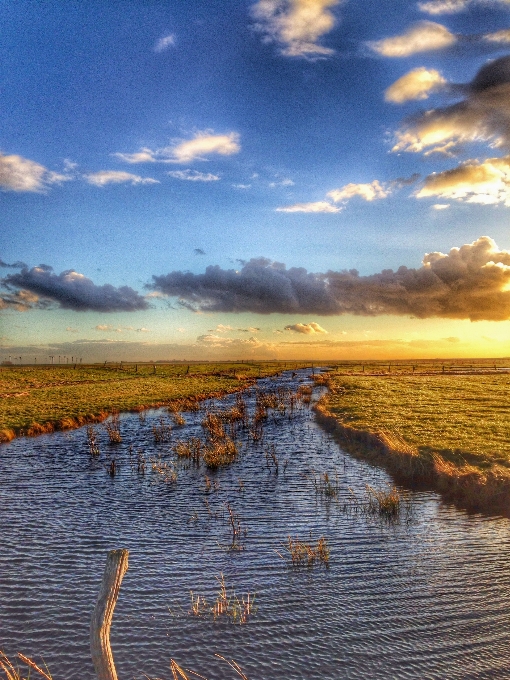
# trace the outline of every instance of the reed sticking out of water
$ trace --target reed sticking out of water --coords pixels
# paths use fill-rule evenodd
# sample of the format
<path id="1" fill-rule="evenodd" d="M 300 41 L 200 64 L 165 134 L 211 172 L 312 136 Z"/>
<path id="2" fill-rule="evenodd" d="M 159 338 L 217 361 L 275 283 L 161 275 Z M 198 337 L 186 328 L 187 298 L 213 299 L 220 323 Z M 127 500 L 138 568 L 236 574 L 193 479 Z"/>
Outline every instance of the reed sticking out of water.
<path id="1" fill-rule="evenodd" d="M 174 450 L 177 456 L 181 458 L 190 458 L 194 462 L 198 464 L 201 458 L 203 447 L 202 441 L 197 437 L 192 437 L 187 440 L 182 440 L 177 442 L 174 447 Z"/>
<path id="2" fill-rule="evenodd" d="M 110 420 L 105 422 L 105 427 L 107 431 L 108 436 L 110 444 L 120 443 L 122 440 L 120 429 L 120 417 L 118 413 L 112 413 Z"/>
<path id="3" fill-rule="evenodd" d="M 325 537 L 320 537 L 314 546 L 313 542 L 308 543 L 288 536 L 287 544 L 282 545 L 288 553 L 292 563 L 295 566 L 314 566 L 316 563 L 323 564 L 328 568 L 329 562 L 330 551 Z M 277 550 L 277 554 L 284 559 L 284 558 Z"/>
<path id="4" fill-rule="evenodd" d="M 29 670 L 27 679 L 23 677 L 22 672 L 19 667 L 15 667 L 6 655 L 0 651 L 0 671 L 4 672 L 6 680 L 27 680 L 30 676 L 30 670 Z M 53 680 L 46 666 L 46 672 L 39 667 L 33 660 L 18 652 L 18 658 L 38 674 L 47 680 Z"/>
<path id="5" fill-rule="evenodd" d="M 327 498 L 337 498 L 340 491 L 340 487 L 338 477 L 336 470 L 334 480 L 327 471 L 319 474 L 319 478 L 313 478 L 313 483 L 317 494 L 323 495 Z"/>
<path id="6" fill-rule="evenodd" d="M 159 425 L 153 424 L 152 429 L 155 444 L 156 443 L 161 443 L 168 442 L 171 438 L 172 431 L 172 427 L 170 423 L 165 422 L 164 418 L 159 418 Z"/>
<path id="7" fill-rule="evenodd" d="M 366 484 L 366 490 L 368 498 L 368 505 L 367 509 L 370 514 L 378 514 L 389 519 L 397 518 L 400 514 L 402 501 L 398 490 L 395 486 L 387 489 L 378 490 Z"/>
<path id="8" fill-rule="evenodd" d="M 171 659 L 170 670 L 171 668 L 173 680 L 191 680 L 188 674 L 193 676 L 202 680 L 207 680 L 205 677 L 189 669 L 183 670 L 174 659 Z M 230 661 L 221 655 L 215 654 L 216 657 L 224 661 L 240 676 L 242 680 L 249 680 L 240 667 L 233 659 Z"/>
<path id="9" fill-rule="evenodd" d="M 95 456 L 100 456 L 100 451 L 97 442 L 97 434 L 95 429 L 92 425 L 88 425 L 86 431 L 87 437 L 87 441 L 90 455 Z"/>
<path id="10" fill-rule="evenodd" d="M 247 622 L 248 618 L 255 613 L 254 603 L 255 601 L 255 594 L 249 593 L 240 600 L 235 594 L 233 590 L 229 592 L 226 585 L 223 573 L 216 579 L 220 586 L 215 602 L 211 606 L 205 598 L 199 595 L 195 596 L 191 590 L 191 608 L 189 613 L 196 616 L 211 615 L 215 621 L 218 617 L 228 617 L 234 623 L 241 625 Z"/>
<path id="11" fill-rule="evenodd" d="M 274 444 L 271 444 L 266 447 L 265 455 L 266 459 L 266 465 L 270 471 L 272 466 L 276 467 L 275 468 L 275 472 L 278 476 L 279 467 L 279 463 L 278 458 L 276 452 L 276 448 Z"/>

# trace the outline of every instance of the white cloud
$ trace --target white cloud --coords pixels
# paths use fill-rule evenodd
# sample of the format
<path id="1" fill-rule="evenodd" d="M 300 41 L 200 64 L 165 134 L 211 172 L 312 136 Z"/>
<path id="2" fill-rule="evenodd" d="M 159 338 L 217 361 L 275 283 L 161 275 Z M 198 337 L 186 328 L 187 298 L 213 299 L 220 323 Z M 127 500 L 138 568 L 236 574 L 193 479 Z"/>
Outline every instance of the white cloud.
<path id="1" fill-rule="evenodd" d="M 426 2 L 419 2 L 418 6 L 421 11 L 433 15 L 450 14 L 460 12 L 466 9 L 470 2 L 470 0 L 430 0 Z"/>
<path id="2" fill-rule="evenodd" d="M 169 150 L 174 161 L 180 163 L 187 163 L 196 160 L 204 160 L 207 155 L 214 154 L 223 155 L 225 156 L 235 154 L 240 151 L 239 134 L 233 132 L 223 135 L 216 135 L 205 131 L 197 132 L 194 139 L 182 141 L 173 148 Z"/>
<path id="3" fill-rule="evenodd" d="M 189 163 L 195 160 L 206 160 L 209 155 L 214 154 L 226 156 L 238 153 L 241 149 L 240 142 L 240 135 L 234 131 L 227 134 L 216 134 L 206 130 L 196 132 L 192 139 L 178 141 L 172 146 L 153 150 L 143 146 L 139 151 L 131 154 L 117 152 L 111 155 L 120 160 L 131 164 L 160 162 L 167 163 Z"/>
<path id="4" fill-rule="evenodd" d="M 112 184 L 129 183 L 133 185 L 140 184 L 155 184 L 160 182 L 152 178 L 146 178 L 130 173 L 122 171 L 112 171 L 99 171 L 95 173 L 84 175 L 85 179 L 91 184 L 98 186 L 104 186 L 108 184 Z"/>
<path id="5" fill-rule="evenodd" d="M 71 179 L 69 176 L 50 171 L 40 164 L 36 162 L 18 155 L 5 155 L 0 152 L 0 187 L 6 190 L 21 192 L 38 192 L 43 190 L 49 185 L 59 183 Z"/>
<path id="6" fill-rule="evenodd" d="M 252 185 L 250 184 L 232 184 L 233 189 L 234 188 L 241 189 L 247 189 L 251 188 Z"/>
<path id="7" fill-rule="evenodd" d="M 141 332 L 145 333 L 150 332 L 150 330 L 144 327 L 140 328 L 138 328 L 137 327 L 136 332 Z"/>
<path id="8" fill-rule="evenodd" d="M 114 329 L 113 328 L 111 325 L 105 324 L 99 324 L 94 327 L 94 331 L 95 330 L 103 332 L 109 331 Z"/>
<path id="9" fill-rule="evenodd" d="M 498 43 L 510 43 L 510 29 L 504 29 L 493 33 L 487 34 L 483 36 L 486 41 Z"/>
<path id="10" fill-rule="evenodd" d="M 379 199 L 385 198 L 390 194 L 390 190 L 383 187 L 377 179 L 370 183 L 350 183 L 340 188 L 328 192 L 326 196 L 330 198 L 335 202 L 345 202 L 356 196 L 358 196 L 369 202 Z"/>
<path id="11" fill-rule="evenodd" d="M 323 328 L 316 322 L 312 322 L 308 324 L 298 323 L 291 325 L 286 326 L 283 330 L 290 331 L 309 335 L 314 334 L 327 334 L 327 331 Z"/>
<path id="12" fill-rule="evenodd" d="M 140 151 L 131 154 L 127 154 L 118 152 L 113 154 L 112 155 L 122 161 L 132 164 L 154 162 L 158 160 L 155 155 L 155 152 L 148 148 L 144 147 Z"/>
<path id="13" fill-rule="evenodd" d="M 154 47 L 154 52 L 160 53 L 175 45 L 175 34 L 168 34 L 157 41 Z"/>
<path id="14" fill-rule="evenodd" d="M 451 14 L 461 12 L 469 8 L 469 6 L 478 4 L 486 6 L 493 6 L 495 7 L 499 5 L 508 6 L 510 1 L 510 0 L 426 0 L 428 1 L 418 3 L 418 7 L 422 11 L 432 15 Z"/>
<path id="15" fill-rule="evenodd" d="M 209 333 L 226 333 L 231 331 L 234 330 L 232 326 L 228 325 L 218 324 L 216 328 L 217 329 L 213 329 L 209 330 Z"/>
<path id="16" fill-rule="evenodd" d="M 294 181 L 288 178 L 286 178 L 282 180 L 277 182 L 272 182 L 268 185 L 272 188 L 281 186 L 284 187 L 290 186 L 294 186 Z"/>
<path id="17" fill-rule="evenodd" d="M 437 203 L 439 204 L 433 204 L 431 207 L 435 210 L 440 211 L 445 210 L 450 208 L 450 204 L 441 204 Z"/>
<path id="18" fill-rule="evenodd" d="M 343 209 L 337 207 L 326 201 L 317 201 L 319 202 L 303 203 L 297 203 L 293 205 L 276 208 L 276 211 L 290 213 L 298 212 L 311 213 L 338 213 Z"/>
<path id="19" fill-rule="evenodd" d="M 280 47 L 280 53 L 286 56 L 316 58 L 331 55 L 335 51 L 319 44 L 319 40 L 335 26 L 336 20 L 330 9 L 338 5 L 341 0 L 260 0 L 252 6 L 252 14 L 257 22 L 256 27 L 264 36 L 265 42 L 276 42 Z"/>
<path id="20" fill-rule="evenodd" d="M 168 175 L 174 178 L 182 180 L 193 181 L 207 182 L 220 180 L 220 176 L 210 173 L 203 173 L 195 170 L 187 169 L 186 170 L 172 171 L 167 172 Z"/>
<path id="21" fill-rule="evenodd" d="M 401 35 L 391 37 L 377 41 L 367 43 L 370 48 L 377 53 L 383 56 L 390 57 L 407 57 L 417 53 L 432 51 L 442 49 L 452 45 L 456 42 L 457 38 L 444 26 L 435 22 L 427 21 L 420 21 L 413 25 L 405 32 Z"/>
<path id="22" fill-rule="evenodd" d="M 410 71 L 396 81 L 389 87 L 385 90 L 385 100 L 390 102 L 399 104 L 414 100 L 426 100 L 431 92 L 440 88 L 445 85 L 447 81 L 443 78 L 437 70 L 420 67 Z"/>
<path id="23" fill-rule="evenodd" d="M 468 161 L 451 170 L 432 174 L 425 179 L 423 187 L 416 194 L 416 198 L 424 198 L 433 196 L 445 199 L 449 199 L 482 204 L 496 204 L 501 203 L 510 207 L 510 156 L 499 158 L 490 158 L 483 161 Z"/>

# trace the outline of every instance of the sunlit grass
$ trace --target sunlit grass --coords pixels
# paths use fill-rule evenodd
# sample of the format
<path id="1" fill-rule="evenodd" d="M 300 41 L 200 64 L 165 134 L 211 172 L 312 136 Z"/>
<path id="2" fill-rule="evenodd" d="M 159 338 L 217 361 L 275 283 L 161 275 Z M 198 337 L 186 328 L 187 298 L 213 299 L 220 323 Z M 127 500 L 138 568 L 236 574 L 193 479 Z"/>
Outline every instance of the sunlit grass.
<path id="1" fill-rule="evenodd" d="M 360 377 L 337 376 L 333 373 L 328 379 L 334 391 L 327 400 L 329 410 L 342 422 L 358 429 L 376 433 L 380 430 L 394 431 L 403 437 L 406 442 L 420 451 L 436 451 L 460 461 L 461 457 L 473 464 L 483 468 L 494 462 L 510 467 L 510 375 L 466 375 L 408 376 L 380 377 L 374 376 Z"/>
<path id="2" fill-rule="evenodd" d="M 189 365 L 161 364 L 155 365 L 139 364 L 74 366 L 64 365 L 37 367 L 0 367 L 0 441 L 6 441 L 18 434 L 37 434 L 56 429 L 67 429 L 106 418 L 109 413 L 136 410 L 179 403 L 174 419 L 176 426 L 182 425 L 182 417 L 178 411 L 196 409 L 197 399 L 216 396 L 241 389 L 259 377 L 276 374 L 283 369 L 306 365 L 281 362 L 196 364 Z"/>

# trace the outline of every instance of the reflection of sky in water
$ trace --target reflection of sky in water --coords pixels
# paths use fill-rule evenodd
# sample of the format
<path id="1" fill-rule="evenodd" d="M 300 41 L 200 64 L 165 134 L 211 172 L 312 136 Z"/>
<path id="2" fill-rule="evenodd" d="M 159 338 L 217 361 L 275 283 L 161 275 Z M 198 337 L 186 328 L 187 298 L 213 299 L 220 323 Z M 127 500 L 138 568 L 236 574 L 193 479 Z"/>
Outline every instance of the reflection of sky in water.
<path id="1" fill-rule="evenodd" d="M 389 526 L 377 519 L 349 514 L 315 494 L 310 476 L 313 470 L 338 472 L 342 498 L 349 496 L 348 486 L 361 497 L 366 482 L 380 488 L 389 479 L 384 471 L 345 456 L 314 423 L 308 410 L 299 410 L 294 419 L 267 424 L 265 442 L 274 442 L 280 462 L 280 475 L 268 472 L 263 444 L 244 444 L 239 462 L 209 476 L 221 486 L 207 496 L 213 517 L 204 505 L 204 471 L 179 462 L 177 485 L 162 483 L 149 469 L 143 478 L 130 469 L 128 446 L 152 456 L 173 457 L 170 443 L 154 446 L 152 428 L 162 413 L 151 412 L 143 424 L 135 414 L 122 417 L 123 444 L 109 447 L 102 426 L 98 426 L 102 461 L 90 462 L 84 430 L 14 441 L 0 450 L 0 489 L 0 645 L 10 656 L 19 651 L 44 658 L 55 678 L 94 678 L 88 647 L 88 625 L 107 551 L 118 546 L 130 549 L 130 567 L 124 579 L 112 629 L 112 643 L 119 677 L 170 677 L 169 657 L 213 680 L 234 676 L 214 652 L 236 659 L 251 680 L 279 678 L 296 679 L 385 678 L 506 678 L 510 616 L 505 605 L 510 591 L 508 520 L 469 516 L 439 502 L 434 493 L 411 493 L 412 510 L 409 520 Z M 214 600 L 220 571 L 238 596 L 256 592 L 257 613 L 245 626 L 189 616 L 189 590 Z M 331 548 L 331 568 L 289 569 L 276 553 L 288 535 L 304 538 L 327 535 Z M 223 503 L 228 499 L 247 531 L 243 551 L 226 551 L 230 536 Z M 187 427 L 174 430 L 172 441 L 201 433 L 202 414 L 185 414 Z M 120 474 L 110 479 L 104 465 L 112 451 L 120 461 Z"/>

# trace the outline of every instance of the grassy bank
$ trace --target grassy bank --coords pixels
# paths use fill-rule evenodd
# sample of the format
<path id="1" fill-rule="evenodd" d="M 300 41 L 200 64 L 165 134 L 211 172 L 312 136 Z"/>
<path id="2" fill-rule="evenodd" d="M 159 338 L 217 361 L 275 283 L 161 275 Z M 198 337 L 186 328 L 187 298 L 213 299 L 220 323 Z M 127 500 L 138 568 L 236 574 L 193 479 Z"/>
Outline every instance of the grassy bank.
<path id="1" fill-rule="evenodd" d="M 318 418 L 328 427 L 353 451 L 370 456 L 404 479 L 431 483 L 445 494 L 472 508 L 510 512 L 510 375 L 497 374 L 473 375 L 394 375 L 350 376 L 332 371 L 327 380 L 330 391 L 319 407 Z"/>
<path id="2" fill-rule="evenodd" d="M 68 365 L 36 367 L 2 367 L 0 371 L 0 441 L 8 441 L 19 435 L 31 436 L 59 429 L 70 429 L 91 422 L 103 420 L 111 412 L 137 410 L 166 405 L 174 401 L 199 400 L 240 390 L 253 383 L 256 378 L 275 374 L 287 368 L 295 368 L 305 364 L 266 362 L 259 363 L 184 364 L 140 364 L 72 366 Z"/>

